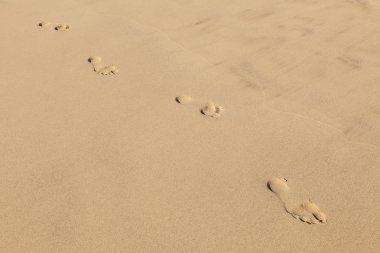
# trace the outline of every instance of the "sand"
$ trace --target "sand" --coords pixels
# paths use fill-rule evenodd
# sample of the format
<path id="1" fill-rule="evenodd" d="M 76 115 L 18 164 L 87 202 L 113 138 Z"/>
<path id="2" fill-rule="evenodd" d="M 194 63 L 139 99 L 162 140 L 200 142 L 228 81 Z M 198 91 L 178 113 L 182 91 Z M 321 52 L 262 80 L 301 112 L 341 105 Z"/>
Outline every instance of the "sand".
<path id="1" fill-rule="evenodd" d="M 74 0 L 60 1 L 38 0 L 0 0 L 0 7 L 0 102 L 0 252 L 8 253 L 185 252 L 378 252 L 380 247 L 380 4 L 377 0 L 208 0 L 155 0 Z"/>

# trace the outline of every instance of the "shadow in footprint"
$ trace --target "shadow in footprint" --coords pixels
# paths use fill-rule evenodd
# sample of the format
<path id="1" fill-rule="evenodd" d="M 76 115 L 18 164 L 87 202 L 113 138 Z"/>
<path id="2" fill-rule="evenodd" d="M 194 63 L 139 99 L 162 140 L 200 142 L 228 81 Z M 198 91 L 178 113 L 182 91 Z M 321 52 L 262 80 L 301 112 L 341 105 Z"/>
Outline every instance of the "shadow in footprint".
<path id="1" fill-rule="evenodd" d="M 193 102 L 193 98 L 189 96 L 185 95 L 181 95 L 183 96 L 177 96 L 175 99 L 176 102 L 180 104 L 188 104 L 192 102 Z"/>

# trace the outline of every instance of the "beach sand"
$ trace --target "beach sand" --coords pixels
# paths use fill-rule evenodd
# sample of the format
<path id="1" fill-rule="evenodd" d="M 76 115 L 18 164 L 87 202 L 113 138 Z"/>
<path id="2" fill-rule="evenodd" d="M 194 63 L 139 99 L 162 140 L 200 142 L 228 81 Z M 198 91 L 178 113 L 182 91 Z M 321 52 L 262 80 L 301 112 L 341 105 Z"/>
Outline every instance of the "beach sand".
<path id="1" fill-rule="evenodd" d="M 0 253 L 189 252 L 378 252 L 380 247 L 380 4 L 377 0 L 207 0 L 138 0 L 75 0 L 59 1 L 37 0 L 0 0 L 0 156 Z"/>

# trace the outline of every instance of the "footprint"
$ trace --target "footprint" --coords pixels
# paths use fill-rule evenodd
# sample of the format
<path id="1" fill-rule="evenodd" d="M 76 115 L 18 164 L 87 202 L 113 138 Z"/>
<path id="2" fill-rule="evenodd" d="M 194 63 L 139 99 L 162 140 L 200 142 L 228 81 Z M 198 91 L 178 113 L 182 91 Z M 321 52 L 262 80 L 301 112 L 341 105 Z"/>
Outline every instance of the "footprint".
<path id="1" fill-rule="evenodd" d="M 54 29 L 57 31 L 68 31 L 70 28 L 70 26 L 66 24 L 61 24 L 57 25 Z"/>
<path id="2" fill-rule="evenodd" d="M 176 101 L 181 104 L 191 104 L 189 103 L 193 102 L 193 98 L 189 96 L 185 95 L 181 96 L 177 96 L 176 98 Z"/>
<path id="3" fill-rule="evenodd" d="M 223 113 L 223 108 L 219 105 L 218 105 L 213 102 L 208 102 L 202 107 L 201 112 L 201 113 L 207 116 L 216 118 L 220 118 L 222 113 Z"/>
<path id="4" fill-rule="evenodd" d="M 41 22 L 37 25 L 40 26 L 42 28 L 43 28 L 47 29 L 52 27 L 53 26 L 54 26 L 54 30 L 59 31 L 68 31 L 70 29 L 70 25 L 64 24 L 55 24 L 55 25 L 48 21 L 44 21 L 42 22 Z"/>
<path id="5" fill-rule="evenodd" d="M 203 115 L 216 118 L 220 118 L 222 113 L 223 113 L 223 108 L 219 105 L 218 105 L 213 102 L 208 102 L 200 106 L 201 107 L 200 111 Z M 180 104 L 184 104 L 182 105 L 190 104 L 194 102 L 198 102 L 198 104 L 203 104 L 195 100 L 191 97 L 187 95 L 180 95 L 182 96 L 178 96 L 174 99 Z"/>
<path id="6" fill-rule="evenodd" d="M 38 25 L 43 28 L 47 28 L 51 26 L 52 25 L 51 22 L 45 21 L 41 22 L 38 24 Z"/>
<path id="7" fill-rule="evenodd" d="M 92 65 L 95 72 L 99 74 L 104 75 L 116 74 L 119 72 L 118 68 L 114 65 L 105 65 L 105 66 L 101 64 L 102 60 L 102 58 L 98 56 L 92 56 L 94 57 L 90 57 L 88 60 Z"/>
<path id="8" fill-rule="evenodd" d="M 287 182 L 288 180 L 284 178 L 273 178 L 268 181 L 267 185 L 270 190 L 275 193 L 283 205 L 285 210 L 295 218 L 307 223 L 312 224 L 318 224 L 327 222 L 327 217 L 325 213 L 321 211 L 317 204 L 310 199 L 300 202 L 302 203 L 296 202 L 296 205 L 292 204 L 294 201 L 293 195 L 289 194 L 289 188 Z"/>

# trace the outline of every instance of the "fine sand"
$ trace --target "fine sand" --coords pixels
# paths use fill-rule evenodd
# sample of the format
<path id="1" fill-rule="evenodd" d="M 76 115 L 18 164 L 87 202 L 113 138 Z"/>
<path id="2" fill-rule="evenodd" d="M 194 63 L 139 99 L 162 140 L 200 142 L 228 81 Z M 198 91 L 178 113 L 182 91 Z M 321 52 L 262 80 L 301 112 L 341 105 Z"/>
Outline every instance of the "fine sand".
<path id="1" fill-rule="evenodd" d="M 0 0 L 0 150 L 0 253 L 98 253 L 153 252 L 316 252 L 379 252 L 380 246 L 380 2 L 376 0 L 163 0 L 156 1 L 139 0 Z"/>

